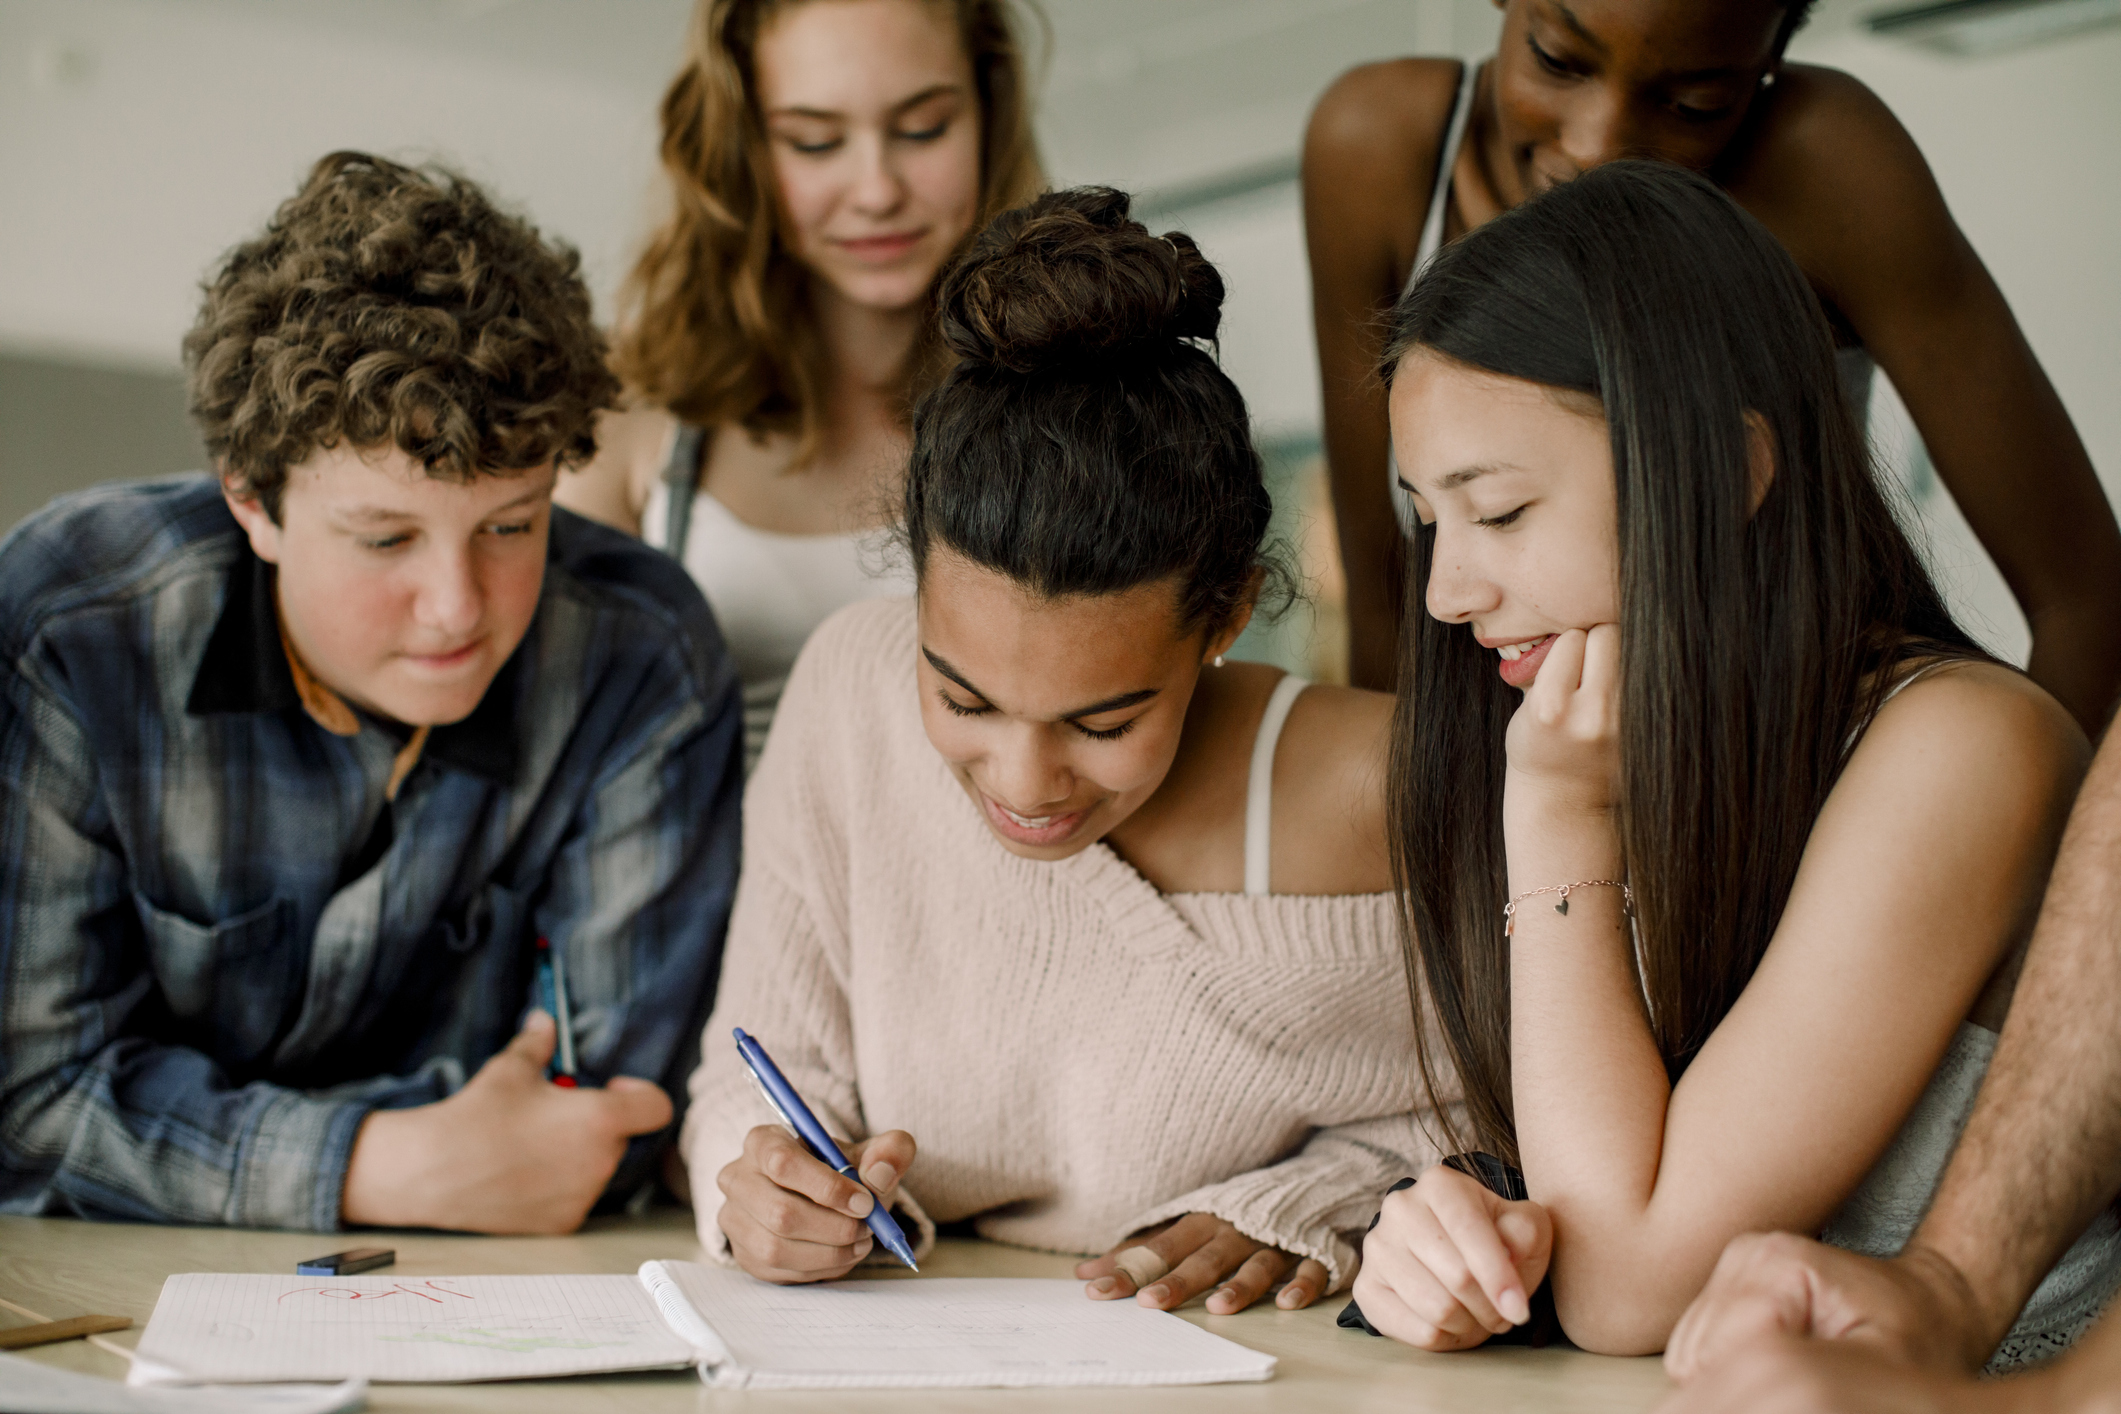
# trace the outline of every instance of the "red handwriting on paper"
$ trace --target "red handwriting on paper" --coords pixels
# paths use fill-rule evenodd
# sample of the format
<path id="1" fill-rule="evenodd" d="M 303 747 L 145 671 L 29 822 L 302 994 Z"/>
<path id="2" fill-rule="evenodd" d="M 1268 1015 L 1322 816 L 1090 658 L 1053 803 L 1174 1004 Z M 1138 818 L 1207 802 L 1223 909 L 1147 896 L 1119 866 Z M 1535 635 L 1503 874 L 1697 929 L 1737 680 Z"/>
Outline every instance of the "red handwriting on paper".
<path id="1" fill-rule="evenodd" d="M 384 1289 L 362 1289 L 347 1287 L 302 1288 L 282 1294 L 278 1301 L 283 1302 L 290 1297 L 308 1295 L 328 1300 L 353 1301 L 378 1299 L 403 1295 L 415 1297 L 437 1304 L 447 1304 L 442 1298 L 446 1296 L 466 1300 L 474 1300 L 470 1294 L 448 1288 L 430 1279 L 415 1284 L 399 1281 Z"/>

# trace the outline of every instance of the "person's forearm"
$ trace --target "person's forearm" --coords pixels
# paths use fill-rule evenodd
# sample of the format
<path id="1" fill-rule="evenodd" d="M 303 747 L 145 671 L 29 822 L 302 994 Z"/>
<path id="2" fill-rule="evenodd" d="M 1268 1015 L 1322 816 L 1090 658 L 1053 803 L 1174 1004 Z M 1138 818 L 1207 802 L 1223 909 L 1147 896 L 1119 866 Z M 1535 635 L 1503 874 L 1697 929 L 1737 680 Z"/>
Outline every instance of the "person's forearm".
<path id="1" fill-rule="evenodd" d="M 1386 475 L 1390 455 L 1384 401 L 1356 388 L 1376 356 L 1370 340 L 1361 339 L 1362 361 L 1325 378 L 1323 452 L 1344 589 L 1349 653 L 1349 681 L 1352 686 L 1389 692 L 1395 685 L 1404 553 L 1403 536 Z M 1345 332 L 1322 320 L 1319 330 L 1322 363 L 1331 364 Z M 1343 348 L 1337 351 L 1344 364 L 1354 351 Z"/>
<path id="2" fill-rule="evenodd" d="M 1344 577 L 1349 647 L 1349 684 L 1386 693 L 1395 690 L 1404 555 L 1397 517 L 1388 496 L 1374 487 L 1371 495 L 1361 495 L 1343 479 L 1335 487 L 1336 522 Z M 1380 467 L 1377 474 L 1381 486 L 1383 473 Z"/>
<path id="3" fill-rule="evenodd" d="M 1925 1220 L 1910 1244 L 1945 1257 L 1964 1277 L 1980 1307 L 1984 1327 L 1976 1333 L 1988 1348 L 2000 1340 L 2037 1282 L 2121 1184 L 2121 1046 L 2114 1045 L 2114 1018 L 2121 1013 L 2121 758 L 2121 734 L 2110 736 L 2095 761 L 2068 826 L 2001 1040 L 1966 1130 Z"/>
<path id="4" fill-rule="evenodd" d="M 2080 436 L 1994 282 L 1967 247 L 1957 265 L 1906 320 L 1863 320 L 1867 343 L 1877 338 L 1883 365 L 1916 423 L 1936 472 L 2025 612 L 2032 635 L 2031 677 L 2056 696 L 2094 740 L 2104 728 L 2121 688 L 2121 526 Z"/>
<path id="5" fill-rule="evenodd" d="M 2121 582 L 2104 587 L 2104 592 L 2034 610 L 2029 614 L 2032 648 L 2027 670 L 2031 677 L 2059 700 L 2094 738 L 2111 720 L 2117 696 L 2121 694 Z"/>
<path id="6" fill-rule="evenodd" d="M 1348 650 L 1348 674 L 1350 686 L 1391 693 L 1396 688 L 1397 648 L 1400 626 L 1393 593 L 1381 588 L 1358 597 L 1351 590 L 1347 611 Z"/>
<path id="7" fill-rule="evenodd" d="M 1644 1015 L 1620 888 L 1573 889 L 1566 914 L 1556 913 L 1557 893 L 1537 894 L 1518 904 L 1511 944 L 1511 1047 L 1517 1135 L 1529 1196 L 1547 1207 L 1555 1224 L 1556 1250 L 1552 1279 L 1558 1309 L 1573 1341 L 1606 1354 L 1658 1349 L 1694 1289 L 1675 1283 L 1666 1299 L 1640 1287 L 1638 1233 L 1654 1198 L 1670 1093 L 1666 1071 Z M 1548 819 L 1535 828 L 1507 826 L 1511 894 L 1581 881 L 1620 878 L 1620 851 L 1610 817 Z M 1625 1266 L 1635 1300 L 1618 1304 L 1609 1298 L 1617 1260 Z"/>
<path id="8" fill-rule="evenodd" d="M 136 1221 L 146 1215 L 171 1223 L 329 1230 L 338 1225 L 338 1194 L 354 1133 L 368 1102 L 349 1098 L 325 1100 L 262 1082 L 234 1088 L 206 1056 L 184 1047 L 144 1045 L 128 1037 L 80 1059 L 67 1086 L 25 1083 L 0 1115 L 10 1155 L 0 1159 L 0 1195 L 21 1210 L 68 1210 Z M 12 1051 L 11 1061 L 29 1060 L 26 1047 Z"/>
<path id="9" fill-rule="evenodd" d="M 437 1188 L 429 1161 L 434 1149 L 424 1131 L 435 1107 L 425 1106 L 402 1110 L 372 1112 L 361 1122 L 347 1163 L 341 1197 L 341 1220 L 347 1225 L 410 1228 L 444 1226 L 428 1200 Z"/>

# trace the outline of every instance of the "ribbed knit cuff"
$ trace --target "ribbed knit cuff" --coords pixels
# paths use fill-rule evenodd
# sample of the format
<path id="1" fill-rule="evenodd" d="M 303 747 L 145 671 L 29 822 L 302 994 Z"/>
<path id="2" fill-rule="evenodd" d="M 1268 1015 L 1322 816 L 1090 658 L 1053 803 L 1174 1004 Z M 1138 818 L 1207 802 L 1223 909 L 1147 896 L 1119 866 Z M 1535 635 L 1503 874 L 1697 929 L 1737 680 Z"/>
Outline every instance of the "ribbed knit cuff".
<path id="1" fill-rule="evenodd" d="M 1293 1254 L 1317 1260 L 1328 1269 L 1328 1294 L 1351 1285 L 1359 1254 L 1350 1234 L 1336 1228 L 1336 1220 L 1350 1207 L 1345 1174 L 1301 1174 L 1284 1172 L 1300 1160 L 1197 1189 L 1158 1206 L 1129 1221 L 1124 1231 L 1135 1232 L 1196 1212 L 1217 1216 L 1255 1240 Z"/>

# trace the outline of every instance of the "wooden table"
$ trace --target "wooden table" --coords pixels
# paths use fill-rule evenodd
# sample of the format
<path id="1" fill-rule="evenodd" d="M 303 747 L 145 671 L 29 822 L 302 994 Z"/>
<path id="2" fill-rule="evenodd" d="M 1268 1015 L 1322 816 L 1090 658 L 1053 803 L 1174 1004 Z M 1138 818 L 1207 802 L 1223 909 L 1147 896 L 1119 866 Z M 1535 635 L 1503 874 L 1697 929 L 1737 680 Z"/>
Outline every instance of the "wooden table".
<path id="1" fill-rule="evenodd" d="M 883 1414 L 887 1411 L 999 1411 L 1004 1414 L 1090 1409 L 1105 1414 L 1154 1409 L 1159 1414 L 1309 1414 L 1313 1411 L 1389 1411 L 1393 1414 L 1505 1414 L 1509 1411 L 1632 1414 L 1651 1408 L 1669 1388 L 1656 1359 L 1612 1359 L 1569 1350 L 1498 1349 L 1434 1356 L 1334 1326 L 1338 1298 L 1301 1313 L 1259 1307 L 1230 1317 L 1208 1316 L 1197 1301 L 1180 1314 L 1225 1337 L 1280 1358 L 1270 1382 L 1152 1389 L 915 1391 L 842 1393 L 710 1391 L 692 1374 L 672 1373 L 474 1385 L 372 1385 L 370 1401 L 374 1409 L 653 1414 L 659 1411 L 759 1410 L 774 1414 Z M 54 1319 L 91 1312 L 131 1316 L 135 1329 L 107 1338 L 129 1347 L 136 1342 L 168 1274 L 189 1271 L 290 1273 L 299 1259 L 353 1245 L 381 1244 L 398 1250 L 393 1275 L 633 1272 L 644 1259 L 701 1257 L 688 1212 L 666 1211 L 638 1219 L 596 1220 L 578 1235 L 556 1238 L 465 1237 L 419 1232 L 349 1236 L 156 1227 L 0 1216 L 0 1296 Z M 922 1269 L 931 1275 L 1066 1277 L 1072 1259 L 973 1241 L 945 1240 Z M 78 1341 L 20 1352 L 28 1357 L 96 1376 L 123 1378 L 120 1358 Z M 29 1323 L 0 1307 L 0 1326 Z"/>

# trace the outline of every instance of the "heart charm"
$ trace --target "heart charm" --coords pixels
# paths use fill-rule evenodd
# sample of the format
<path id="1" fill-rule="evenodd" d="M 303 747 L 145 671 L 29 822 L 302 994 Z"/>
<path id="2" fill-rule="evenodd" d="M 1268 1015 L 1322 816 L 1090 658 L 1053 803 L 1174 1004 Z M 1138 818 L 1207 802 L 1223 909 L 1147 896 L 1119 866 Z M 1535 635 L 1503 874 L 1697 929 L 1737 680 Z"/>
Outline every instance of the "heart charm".
<path id="1" fill-rule="evenodd" d="M 1553 908 L 1560 915 L 1566 916 L 1569 909 L 1569 903 L 1565 894 Z"/>

